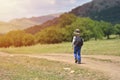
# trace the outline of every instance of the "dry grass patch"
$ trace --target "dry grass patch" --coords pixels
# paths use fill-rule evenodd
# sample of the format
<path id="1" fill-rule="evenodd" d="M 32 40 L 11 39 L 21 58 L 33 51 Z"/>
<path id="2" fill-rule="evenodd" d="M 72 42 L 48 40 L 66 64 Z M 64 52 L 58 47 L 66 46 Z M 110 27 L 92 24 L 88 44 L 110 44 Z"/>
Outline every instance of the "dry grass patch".
<path id="1" fill-rule="evenodd" d="M 27 57 L 20 56 L 16 57 L 14 56 L 10 57 L 4 56 L 6 57 L 0 57 L 0 80 L 108 80 L 108 77 L 103 75 L 103 73 L 95 71 L 90 70 L 86 68 L 81 67 L 74 65 L 60 62 L 54 61 L 49 61 L 45 59 L 39 59 Z"/>

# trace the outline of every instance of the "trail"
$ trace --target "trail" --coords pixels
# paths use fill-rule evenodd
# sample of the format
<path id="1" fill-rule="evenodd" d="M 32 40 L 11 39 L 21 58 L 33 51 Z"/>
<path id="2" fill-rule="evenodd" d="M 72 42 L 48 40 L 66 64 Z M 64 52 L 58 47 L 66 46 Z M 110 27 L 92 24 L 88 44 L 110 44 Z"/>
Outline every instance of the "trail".
<path id="1" fill-rule="evenodd" d="M 98 55 L 82 55 L 82 64 L 76 64 L 74 62 L 73 54 L 16 54 L 12 55 L 5 53 L 0 52 L 0 56 L 25 56 L 37 58 L 45 58 L 45 59 L 57 61 L 64 62 L 71 64 L 74 64 L 77 66 L 84 67 L 95 70 L 99 71 L 104 72 L 104 74 L 108 75 L 110 78 L 110 80 L 120 80 L 120 57 L 116 56 L 112 56 Z"/>

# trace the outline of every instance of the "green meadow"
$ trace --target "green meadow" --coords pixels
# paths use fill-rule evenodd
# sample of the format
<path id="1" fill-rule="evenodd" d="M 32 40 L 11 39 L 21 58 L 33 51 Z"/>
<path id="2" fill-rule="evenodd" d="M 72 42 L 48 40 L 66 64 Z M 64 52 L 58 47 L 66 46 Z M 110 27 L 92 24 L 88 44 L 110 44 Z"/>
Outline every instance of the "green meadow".
<path id="1" fill-rule="evenodd" d="M 56 44 L 39 44 L 31 46 L 17 47 L 18 48 L 14 47 L 4 48 L 0 48 L 0 51 L 9 53 L 14 54 L 14 53 L 21 54 L 38 54 L 53 53 L 57 53 L 55 54 L 60 53 L 65 53 L 72 54 L 73 52 L 73 50 L 71 42 L 62 42 L 64 43 Z M 94 41 L 96 40 L 92 40 L 85 42 L 84 43 L 84 44 L 82 48 L 82 54 L 85 55 L 111 55 L 120 56 L 120 39 L 112 39 L 108 40 L 100 40 Z"/>
<path id="2" fill-rule="evenodd" d="M 104 72 L 91 69 L 85 67 L 79 66 L 76 64 L 71 64 L 63 62 L 55 61 L 39 58 L 34 58 L 26 56 L 17 56 L 12 55 L 14 56 L 0 56 L 0 80 L 109 80 L 110 78 L 108 75 L 104 74 Z M 72 54 L 73 52 L 73 50 L 71 42 L 62 42 L 64 43 L 56 44 L 39 44 L 31 46 L 18 47 L 0 48 L 0 51 L 12 54 L 46 54 L 50 53 L 59 54 Z M 82 54 L 85 55 L 109 55 L 120 56 L 120 39 L 112 39 L 108 40 L 100 40 L 94 41 L 96 40 L 92 40 L 85 42 L 84 41 L 84 45 L 82 48 Z"/>

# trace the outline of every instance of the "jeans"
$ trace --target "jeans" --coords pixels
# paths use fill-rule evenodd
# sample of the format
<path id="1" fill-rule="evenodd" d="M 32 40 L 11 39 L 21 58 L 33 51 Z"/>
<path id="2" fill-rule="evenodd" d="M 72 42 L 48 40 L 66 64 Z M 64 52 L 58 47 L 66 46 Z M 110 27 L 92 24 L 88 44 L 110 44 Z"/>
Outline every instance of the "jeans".
<path id="1" fill-rule="evenodd" d="M 81 47 L 75 46 L 74 49 L 74 57 L 77 61 L 81 63 Z"/>

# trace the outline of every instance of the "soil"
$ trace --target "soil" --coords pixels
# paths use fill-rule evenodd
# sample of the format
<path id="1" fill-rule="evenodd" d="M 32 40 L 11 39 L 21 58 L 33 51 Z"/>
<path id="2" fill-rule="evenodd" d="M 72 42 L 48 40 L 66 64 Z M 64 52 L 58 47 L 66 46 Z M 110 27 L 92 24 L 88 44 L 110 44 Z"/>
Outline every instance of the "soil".
<path id="1" fill-rule="evenodd" d="M 13 55 L 6 53 L 0 52 L 0 56 L 25 56 L 37 58 L 44 58 L 50 60 L 58 61 L 67 63 L 71 64 L 75 64 L 77 66 L 84 67 L 95 70 L 102 72 L 111 78 L 109 79 L 112 80 L 120 80 L 120 58 L 119 56 L 115 56 L 101 55 L 82 55 L 82 63 L 80 64 L 76 64 L 74 63 L 74 59 L 73 54 L 67 54 L 63 53 L 59 54 L 61 53 L 51 54 L 52 53 L 48 54 L 11 54 Z"/>

